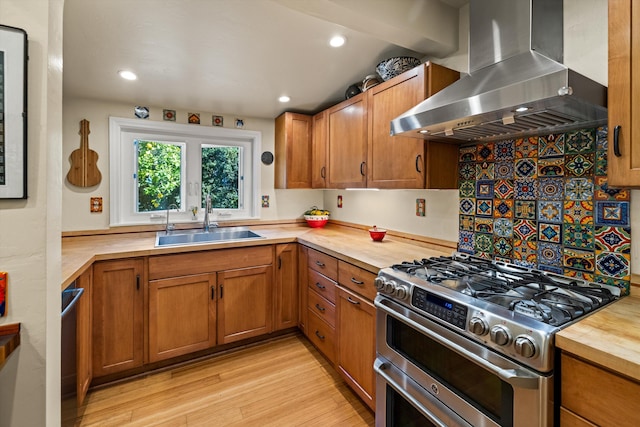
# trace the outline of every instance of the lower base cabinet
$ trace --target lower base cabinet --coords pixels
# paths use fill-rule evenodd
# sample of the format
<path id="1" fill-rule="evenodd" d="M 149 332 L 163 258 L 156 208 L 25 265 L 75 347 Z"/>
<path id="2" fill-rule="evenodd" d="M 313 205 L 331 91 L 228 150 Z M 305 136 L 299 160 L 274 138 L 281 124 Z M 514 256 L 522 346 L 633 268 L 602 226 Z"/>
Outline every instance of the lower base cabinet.
<path id="1" fill-rule="evenodd" d="M 337 304 L 336 328 L 337 334 L 337 366 L 338 370 L 345 380 L 371 409 L 375 409 L 375 374 L 373 367 L 375 356 L 375 306 L 367 300 L 339 286 L 337 290 L 338 299 Z"/>
<path id="2" fill-rule="evenodd" d="M 167 279 L 153 280 L 149 282 L 149 361 L 154 362 L 178 356 L 213 347 L 216 343 L 216 293 L 215 274 L 199 274 L 195 275 Z"/>
<path id="3" fill-rule="evenodd" d="M 272 265 L 258 267 L 229 270 L 217 273 L 218 301 L 218 344 L 224 344 L 273 332 L 272 319 Z"/>
<path id="4" fill-rule="evenodd" d="M 560 422 L 561 426 L 586 426 L 603 425 L 621 427 L 625 426 L 634 427 L 640 425 L 640 415 L 637 409 L 638 402 L 640 398 L 640 383 L 614 373 L 563 352 L 561 356 L 561 401 Z"/>
<path id="5" fill-rule="evenodd" d="M 144 360 L 144 319 L 145 313 L 144 300 L 144 260 L 136 258 L 111 261 L 102 261 L 94 264 L 92 294 L 92 334 L 93 376 L 98 377 L 137 368 L 143 366 Z"/>

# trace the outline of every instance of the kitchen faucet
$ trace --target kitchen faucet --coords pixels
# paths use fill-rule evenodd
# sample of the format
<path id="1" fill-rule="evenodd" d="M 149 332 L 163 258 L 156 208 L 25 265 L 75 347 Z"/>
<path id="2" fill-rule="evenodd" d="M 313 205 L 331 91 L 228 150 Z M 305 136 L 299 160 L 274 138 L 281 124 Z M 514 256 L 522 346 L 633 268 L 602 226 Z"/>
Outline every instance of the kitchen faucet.
<path id="1" fill-rule="evenodd" d="M 169 223 L 169 212 L 172 207 L 177 210 L 178 210 L 178 208 L 175 204 L 171 204 L 167 207 L 166 218 L 166 226 L 165 230 L 167 234 L 175 230 L 175 225 Z"/>
<path id="2" fill-rule="evenodd" d="M 203 228 L 205 232 L 209 232 L 210 230 L 210 226 L 216 227 L 219 225 L 215 222 L 212 224 L 210 224 L 209 216 L 211 209 L 211 201 L 210 194 L 206 194 L 205 205 L 205 210 L 203 224 Z"/>

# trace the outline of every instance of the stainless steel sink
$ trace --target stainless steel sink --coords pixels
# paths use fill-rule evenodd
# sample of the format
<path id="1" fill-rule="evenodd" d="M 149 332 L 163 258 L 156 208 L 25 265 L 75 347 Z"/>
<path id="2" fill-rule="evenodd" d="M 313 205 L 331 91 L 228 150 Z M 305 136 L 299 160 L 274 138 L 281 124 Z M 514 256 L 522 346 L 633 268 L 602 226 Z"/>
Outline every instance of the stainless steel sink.
<path id="1" fill-rule="evenodd" d="M 166 231 L 157 232 L 155 246 L 158 247 L 182 245 L 191 245 L 235 241 L 242 241 L 252 239 L 260 239 L 265 237 L 250 230 L 246 227 L 227 227 L 223 228 L 216 228 L 206 232 L 202 230 L 185 230 L 175 231 L 167 233 Z"/>

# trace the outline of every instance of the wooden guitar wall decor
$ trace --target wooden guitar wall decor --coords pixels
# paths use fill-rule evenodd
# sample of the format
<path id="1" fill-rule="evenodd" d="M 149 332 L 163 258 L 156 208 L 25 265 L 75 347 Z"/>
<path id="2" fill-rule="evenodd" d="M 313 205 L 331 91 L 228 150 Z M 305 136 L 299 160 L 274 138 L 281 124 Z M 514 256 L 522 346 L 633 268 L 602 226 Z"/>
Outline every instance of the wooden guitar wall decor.
<path id="1" fill-rule="evenodd" d="M 89 127 L 89 121 L 84 119 L 80 121 L 80 127 L 81 143 L 80 148 L 73 151 L 70 156 L 71 167 L 67 175 L 68 182 L 75 186 L 84 187 L 91 187 L 97 185 L 101 182 L 101 174 L 97 166 L 98 154 L 94 151 L 89 149 L 88 136 L 90 132 Z"/>

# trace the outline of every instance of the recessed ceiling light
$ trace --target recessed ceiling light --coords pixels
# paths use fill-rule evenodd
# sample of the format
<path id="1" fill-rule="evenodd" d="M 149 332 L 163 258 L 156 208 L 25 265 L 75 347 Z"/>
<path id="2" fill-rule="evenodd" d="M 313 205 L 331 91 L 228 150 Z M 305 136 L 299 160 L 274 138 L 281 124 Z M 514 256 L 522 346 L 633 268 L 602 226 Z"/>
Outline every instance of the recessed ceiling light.
<path id="1" fill-rule="evenodd" d="M 329 43 L 332 47 L 339 47 L 344 45 L 346 41 L 346 38 L 343 36 L 337 35 L 339 36 L 336 36 L 332 37 Z"/>
<path id="2" fill-rule="evenodd" d="M 530 109 L 528 108 L 530 107 L 523 106 L 521 107 L 519 107 L 515 109 L 515 112 L 524 112 Z"/>
<path id="3" fill-rule="evenodd" d="M 117 73 L 121 76 L 121 77 L 127 80 L 136 80 L 137 78 L 136 74 L 130 71 L 126 70 L 122 70 Z"/>
<path id="4" fill-rule="evenodd" d="M 290 97 L 285 95 L 278 97 L 279 102 L 284 103 L 288 102 L 290 101 Z"/>

